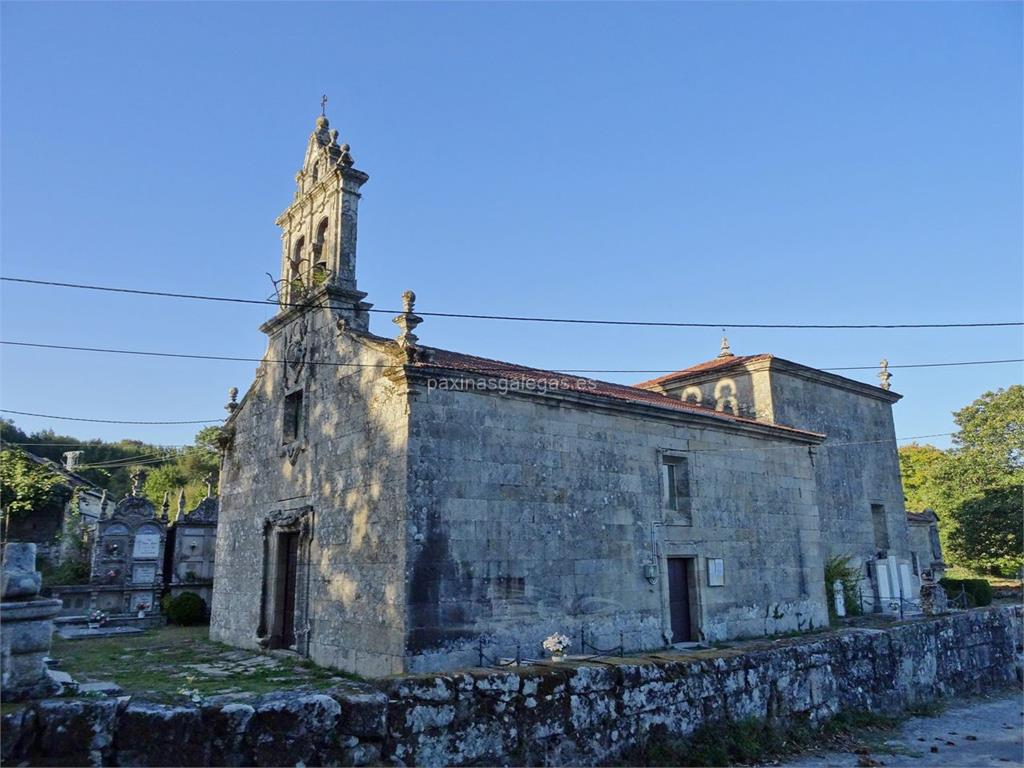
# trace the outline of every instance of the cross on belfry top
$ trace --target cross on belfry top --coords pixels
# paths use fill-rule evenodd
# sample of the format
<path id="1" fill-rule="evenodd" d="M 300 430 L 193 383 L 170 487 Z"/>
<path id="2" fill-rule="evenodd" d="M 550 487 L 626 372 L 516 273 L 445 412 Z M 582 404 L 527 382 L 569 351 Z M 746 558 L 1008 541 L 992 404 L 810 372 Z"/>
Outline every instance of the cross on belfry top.
<path id="1" fill-rule="evenodd" d="M 325 116 L 326 111 L 326 107 L 328 100 L 327 94 L 323 94 L 321 100 L 322 116 Z"/>

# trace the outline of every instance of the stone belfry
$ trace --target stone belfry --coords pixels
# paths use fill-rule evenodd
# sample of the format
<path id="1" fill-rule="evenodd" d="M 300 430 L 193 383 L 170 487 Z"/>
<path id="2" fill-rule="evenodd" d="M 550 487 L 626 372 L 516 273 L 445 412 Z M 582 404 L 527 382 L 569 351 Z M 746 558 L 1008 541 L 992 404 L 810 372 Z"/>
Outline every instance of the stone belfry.
<path id="1" fill-rule="evenodd" d="M 339 143 L 339 131 L 331 129 L 325 113 L 326 101 L 324 96 L 322 111 L 309 138 L 302 168 L 296 174 L 296 189 L 293 201 L 275 222 L 282 230 L 281 280 L 278 285 L 283 314 L 293 305 L 311 303 L 328 304 L 356 329 L 367 330 L 367 310 L 372 306 L 363 301 L 366 295 L 356 289 L 356 257 L 358 206 L 361 186 L 369 179 L 367 174 L 355 168 L 349 145 Z"/>

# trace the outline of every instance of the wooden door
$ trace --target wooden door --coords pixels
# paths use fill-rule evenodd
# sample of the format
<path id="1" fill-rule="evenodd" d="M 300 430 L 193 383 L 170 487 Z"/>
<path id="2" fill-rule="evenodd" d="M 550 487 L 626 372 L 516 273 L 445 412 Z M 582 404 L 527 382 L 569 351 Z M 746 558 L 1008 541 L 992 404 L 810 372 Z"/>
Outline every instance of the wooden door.
<path id="1" fill-rule="evenodd" d="M 281 534 L 280 543 L 280 556 L 278 573 L 280 578 L 278 594 L 280 638 L 280 646 L 286 648 L 295 646 L 295 604 L 298 549 L 298 532 L 291 532 Z"/>
<path id="2" fill-rule="evenodd" d="M 691 616 L 689 573 L 692 559 L 688 558 L 667 558 L 670 616 L 673 643 L 688 642 L 692 641 Z"/>

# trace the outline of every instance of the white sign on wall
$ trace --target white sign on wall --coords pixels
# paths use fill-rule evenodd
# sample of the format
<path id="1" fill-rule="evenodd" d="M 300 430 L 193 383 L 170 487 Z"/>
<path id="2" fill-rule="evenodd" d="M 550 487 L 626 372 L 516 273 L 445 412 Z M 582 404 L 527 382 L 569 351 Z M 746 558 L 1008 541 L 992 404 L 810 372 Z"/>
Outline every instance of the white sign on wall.
<path id="1" fill-rule="evenodd" d="M 719 586 L 724 586 L 724 560 L 717 558 L 709 558 L 707 561 L 708 581 L 708 585 L 712 587 Z"/>
<path id="2" fill-rule="evenodd" d="M 134 565 L 132 580 L 134 584 L 148 584 L 155 581 L 156 573 L 155 565 L 146 564 L 144 565 Z"/>
<path id="3" fill-rule="evenodd" d="M 140 559 L 155 558 L 159 555 L 160 539 L 160 535 L 153 533 L 139 533 L 135 538 L 133 552 L 133 558 Z"/>

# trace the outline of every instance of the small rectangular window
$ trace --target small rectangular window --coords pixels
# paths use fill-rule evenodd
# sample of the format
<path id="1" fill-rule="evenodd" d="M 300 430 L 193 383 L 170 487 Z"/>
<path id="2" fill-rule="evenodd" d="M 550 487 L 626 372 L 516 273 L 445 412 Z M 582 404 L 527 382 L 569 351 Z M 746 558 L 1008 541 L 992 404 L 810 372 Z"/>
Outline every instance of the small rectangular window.
<path id="1" fill-rule="evenodd" d="M 284 408 L 283 431 L 283 442 L 288 443 L 299 439 L 301 428 L 303 395 L 301 390 L 289 394 L 285 397 Z"/>
<path id="2" fill-rule="evenodd" d="M 874 533 L 875 545 L 878 550 L 888 550 L 890 546 L 885 509 L 884 505 L 878 504 L 871 504 L 871 510 Z"/>
<path id="3" fill-rule="evenodd" d="M 690 524 L 691 506 L 690 481 L 688 463 L 687 458 L 676 456 L 663 456 L 661 467 L 662 491 L 663 506 L 667 509 L 682 513 L 684 520 L 684 524 Z"/>

